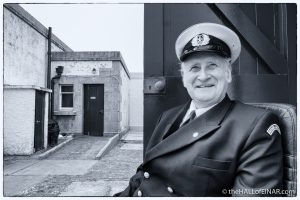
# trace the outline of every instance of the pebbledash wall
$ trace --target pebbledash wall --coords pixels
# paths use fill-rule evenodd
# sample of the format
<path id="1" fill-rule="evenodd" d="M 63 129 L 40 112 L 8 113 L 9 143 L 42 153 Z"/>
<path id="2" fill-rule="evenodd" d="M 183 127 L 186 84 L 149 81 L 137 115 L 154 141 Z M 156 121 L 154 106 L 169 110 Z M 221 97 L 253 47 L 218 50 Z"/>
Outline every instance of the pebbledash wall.
<path id="1" fill-rule="evenodd" d="M 128 131 L 129 127 L 129 86 L 130 76 L 128 70 L 120 52 L 52 52 L 52 78 L 56 75 L 55 69 L 59 66 L 63 66 L 64 68 L 62 75 L 58 81 L 56 81 L 54 88 L 54 113 L 56 121 L 58 122 L 62 133 L 66 133 L 83 134 L 84 130 L 84 84 L 104 84 L 104 125 L 103 136 L 111 136 L 119 133 Z M 73 85 L 74 90 L 73 99 L 73 109 L 68 111 L 60 110 L 60 97 L 59 90 L 60 85 Z"/>
<path id="2" fill-rule="evenodd" d="M 3 12 L 4 18 L 3 25 L 4 41 L 3 39 L 4 51 L 4 89 L 3 93 L 4 97 L 4 154 L 13 155 L 28 155 L 34 152 L 35 105 L 35 97 L 36 91 L 42 91 L 45 93 L 44 120 L 44 129 L 43 133 L 44 141 L 44 148 L 46 148 L 48 136 L 47 132 L 48 122 L 48 96 L 52 90 L 46 88 L 47 83 L 47 63 L 48 29 L 41 24 L 22 8 L 16 4 L 4 4 Z M 53 34 L 51 46 L 53 51 L 73 51 Z"/>

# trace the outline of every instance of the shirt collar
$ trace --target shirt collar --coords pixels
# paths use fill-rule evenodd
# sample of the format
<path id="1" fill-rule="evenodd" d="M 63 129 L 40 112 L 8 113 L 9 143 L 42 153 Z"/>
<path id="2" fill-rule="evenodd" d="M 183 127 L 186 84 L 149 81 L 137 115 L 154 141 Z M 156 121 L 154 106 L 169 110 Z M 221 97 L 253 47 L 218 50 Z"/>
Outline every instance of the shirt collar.
<path id="1" fill-rule="evenodd" d="M 219 103 L 217 103 L 211 106 L 203 108 L 199 108 L 197 109 L 195 104 L 193 100 L 192 100 L 190 104 L 190 106 L 183 119 L 180 125 L 181 127 L 182 125 L 182 124 L 190 118 L 191 112 L 195 110 L 196 116 L 196 118 L 203 114 L 212 108 L 216 105 Z"/>
<path id="2" fill-rule="evenodd" d="M 195 104 L 193 100 L 192 99 L 189 110 L 188 111 L 190 114 L 194 109 L 196 113 L 196 117 L 198 117 L 204 113 L 209 110 L 217 104 L 214 104 L 214 105 L 204 108 L 199 108 L 197 109 Z"/>

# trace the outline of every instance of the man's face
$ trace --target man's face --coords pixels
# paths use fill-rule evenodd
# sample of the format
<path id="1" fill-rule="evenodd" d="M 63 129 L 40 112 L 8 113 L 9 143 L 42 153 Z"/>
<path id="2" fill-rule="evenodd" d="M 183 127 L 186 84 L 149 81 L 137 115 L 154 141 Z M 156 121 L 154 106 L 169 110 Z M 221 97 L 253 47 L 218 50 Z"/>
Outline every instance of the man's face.
<path id="1" fill-rule="evenodd" d="M 228 85 L 231 81 L 231 66 L 229 60 L 226 59 L 214 53 L 201 53 L 191 55 L 183 62 L 181 66 L 181 70 L 183 81 L 184 86 L 187 90 L 190 96 L 195 102 L 197 107 L 208 107 L 217 103 L 221 101 L 224 97 L 227 91 Z"/>

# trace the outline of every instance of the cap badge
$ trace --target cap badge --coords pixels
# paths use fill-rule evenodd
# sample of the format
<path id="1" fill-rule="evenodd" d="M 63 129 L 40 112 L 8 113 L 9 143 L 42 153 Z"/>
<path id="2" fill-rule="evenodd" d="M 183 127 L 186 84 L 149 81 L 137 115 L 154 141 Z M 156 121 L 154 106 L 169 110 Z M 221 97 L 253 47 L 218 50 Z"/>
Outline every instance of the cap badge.
<path id="1" fill-rule="evenodd" d="M 209 43 L 210 39 L 211 38 L 207 35 L 202 33 L 200 34 L 199 34 L 193 38 L 191 42 L 192 44 L 192 46 L 200 46 L 207 45 Z"/>

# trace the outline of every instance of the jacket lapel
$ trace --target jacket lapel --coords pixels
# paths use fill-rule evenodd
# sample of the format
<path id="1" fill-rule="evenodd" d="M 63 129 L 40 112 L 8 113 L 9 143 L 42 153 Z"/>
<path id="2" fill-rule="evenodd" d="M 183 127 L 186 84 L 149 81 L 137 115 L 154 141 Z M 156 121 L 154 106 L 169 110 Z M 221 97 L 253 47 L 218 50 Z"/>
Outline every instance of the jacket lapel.
<path id="1" fill-rule="evenodd" d="M 164 124 L 165 128 L 161 131 L 159 135 L 155 136 L 152 136 L 150 141 L 149 142 L 146 151 L 147 152 L 156 145 L 163 140 L 163 137 L 170 131 L 174 130 L 174 129 L 176 125 L 177 121 L 181 120 L 188 109 L 191 101 L 186 102 L 188 103 L 182 105 L 178 107 L 177 111 L 176 111 L 171 114 L 170 115 L 169 119 L 168 119 L 166 124 Z"/>
<path id="2" fill-rule="evenodd" d="M 155 158 L 171 152 L 177 150 L 195 142 L 200 139 L 204 136 L 219 128 L 221 122 L 228 110 L 231 104 L 230 100 L 227 95 L 221 102 L 210 110 L 205 113 L 188 124 L 180 128 L 172 134 L 148 151 L 146 151 L 144 164 Z M 186 108 L 189 104 L 183 107 L 174 117 L 171 115 L 173 124 L 182 112 L 186 113 Z M 172 125 L 172 122 L 162 134 L 161 138 L 165 135 Z"/>
<path id="3" fill-rule="evenodd" d="M 162 135 L 161 140 L 167 135 L 168 135 L 171 130 L 171 132 L 174 131 L 174 132 L 178 129 L 181 122 L 189 107 L 191 101 L 188 102 L 182 106 L 176 114 L 173 115 L 175 116 L 171 116 L 171 120 L 169 122 L 166 126 L 166 130 L 165 128 L 164 130 L 161 135 Z"/>

